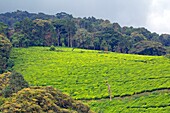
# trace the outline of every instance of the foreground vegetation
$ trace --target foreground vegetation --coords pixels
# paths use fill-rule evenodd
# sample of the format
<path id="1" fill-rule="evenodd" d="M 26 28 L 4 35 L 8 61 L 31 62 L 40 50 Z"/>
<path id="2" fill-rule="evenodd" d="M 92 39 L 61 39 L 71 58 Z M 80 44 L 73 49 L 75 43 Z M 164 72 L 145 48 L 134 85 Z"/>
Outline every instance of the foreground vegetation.
<path id="1" fill-rule="evenodd" d="M 51 87 L 29 87 L 27 82 L 24 80 L 22 75 L 18 73 L 14 72 L 10 73 L 9 71 L 8 73 L 0 74 L 0 112 L 7 113 L 17 113 L 22 112 L 22 113 L 26 112 L 47 113 L 45 112 L 54 113 L 54 112 L 61 113 L 92 113 L 92 112 L 88 106 L 80 102 L 74 100 L 70 97 Z"/>
<path id="2" fill-rule="evenodd" d="M 2 105 L 0 110 L 5 113 L 22 113 L 26 112 L 37 113 L 75 113 L 92 113 L 92 112 L 88 106 L 74 100 L 70 97 L 51 87 L 30 87 L 22 90 L 17 93 L 11 98 Z"/>
<path id="3" fill-rule="evenodd" d="M 14 72 L 10 73 L 12 72 L 8 72 L 6 73 L 0 74 L 0 107 L 7 99 L 8 101 L 8 97 L 11 97 L 13 93 L 16 93 L 20 90 L 24 88 L 27 88 L 28 87 L 28 83 L 26 82 L 21 74 Z"/>
<path id="4" fill-rule="evenodd" d="M 169 96 L 170 80 L 170 62 L 169 58 L 161 56 L 147 56 L 131 55 L 89 50 L 76 49 L 72 52 L 72 48 L 58 48 L 54 51 L 49 51 L 49 47 L 32 47 L 28 48 L 13 48 L 11 55 L 11 59 L 13 59 L 15 64 L 13 69 L 23 74 L 25 79 L 33 86 L 52 86 L 70 95 L 75 99 L 88 100 L 103 99 L 107 99 L 102 101 L 90 101 L 90 104 L 93 109 L 97 111 L 101 110 L 105 113 L 108 109 L 110 113 L 115 110 L 120 111 L 116 108 L 118 107 L 121 109 L 125 108 L 128 110 L 133 110 L 138 111 L 139 107 L 145 107 L 139 109 L 144 112 L 147 107 L 143 104 L 148 102 L 147 106 L 162 106 L 162 109 L 158 109 L 168 111 L 169 107 L 164 108 L 164 104 L 165 105 L 169 106 L 170 100 Z M 163 89 L 163 90 L 167 89 L 169 91 L 165 93 L 158 93 L 146 96 L 142 96 L 137 98 L 117 99 L 110 102 L 107 100 L 109 96 L 107 82 L 111 87 L 112 97 L 121 97 L 132 96 L 146 92 L 151 92 Z M 152 107 L 150 110 L 156 111 L 155 107 Z M 161 98 L 166 97 L 166 101 Z M 108 105 L 110 107 L 103 107 Z M 160 102 L 156 105 L 154 104 Z M 118 105 L 115 107 L 113 105 Z"/>

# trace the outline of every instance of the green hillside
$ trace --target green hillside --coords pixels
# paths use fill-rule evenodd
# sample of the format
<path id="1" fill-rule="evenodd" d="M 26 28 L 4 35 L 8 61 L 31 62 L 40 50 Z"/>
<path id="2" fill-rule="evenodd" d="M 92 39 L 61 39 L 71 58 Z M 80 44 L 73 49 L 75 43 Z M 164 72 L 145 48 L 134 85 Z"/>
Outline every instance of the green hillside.
<path id="1" fill-rule="evenodd" d="M 166 90 L 162 91 L 158 91 L 150 93 L 144 93 L 140 95 L 125 97 L 127 98 L 115 98 L 114 100 L 110 101 L 106 100 L 90 101 L 89 104 L 94 110 L 95 111 L 101 113 L 121 113 L 119 112 L 126 113 L 146 113 L 169 113 L 170 109 L 170 92 L 169 90 Z"/>
<path id="2" fill-rule="evenodd" d="M 162 56 L 145 56 L 122 54 L 108 52 L 94 51 L 90 50 L 76 49 L 72 52 L 72 48 L 56 48 L 56 51 L 49 51 L 49 47 L 31 47 L 29 48 L 13 48 L 11 55 L 11 57 L 14 61 L 15 64 L 14 69 L 24 75 L 24 78 L 28 81 L 30 85 L 37 86 L 52 86 L 71 96 L 76 99 L 84 100 L 88 100 L 87 103 L 89 103 L 94 110 L 100 112 L 110 112 L 123 111 L 128 110 L 126 112 L 133 110 L 137 112 L 139 109 L 143 112 L 148 111 L 162 111 L 167 112 L 170 108 L 170 90 L 170 59 Z M 107 83 L 110 84 L 113 99 L 110 103 Z"/>

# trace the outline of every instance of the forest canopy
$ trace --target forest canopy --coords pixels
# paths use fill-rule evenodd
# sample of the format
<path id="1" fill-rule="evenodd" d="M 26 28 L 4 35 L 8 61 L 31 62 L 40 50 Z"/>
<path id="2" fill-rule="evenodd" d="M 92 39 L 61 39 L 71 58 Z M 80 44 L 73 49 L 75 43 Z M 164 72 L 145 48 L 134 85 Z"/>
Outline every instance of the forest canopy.
<path id="1" fill-rule="evenodd" d="M 47 15 L 43 13 L 37 13 L 39 14 L 31 13 L 24 11 L 19 11 L 19 10 L 15 12 L 0 14 L 0 33 L 5 34 L 7 38 L 12 42 L 13 47 L 18 47 L 41 46 L 63 46 L 77 48 L 92 49 L 97 50 L 110 51 L 124 53 L 131 53 L 149 55 L 162 55 L 166 54 L 166 48 L 170 46 L 169 41 L 170 43 L 170 34 L 164 34 L 160 35 L 156 33 L 151 32 L 145 28 L 135 28 L 126 26 L 122 27 L 117 23 L 111 23 L 109 20 L 97 19 L 93 17 L 76 18 L 71 15 L 64 12 L 58 13 L 55 15 Z M 144 51 L 139 53 L 137 47 L 147 49 L 142 45 L 145 41 L 151 44 L 147 44 L 147 48 L 152 48 L 149 50 L 154 50 L 158 52 L 151 52 L 149 53 Z M 143 47 L 138 47 L 141 45 Z"/>

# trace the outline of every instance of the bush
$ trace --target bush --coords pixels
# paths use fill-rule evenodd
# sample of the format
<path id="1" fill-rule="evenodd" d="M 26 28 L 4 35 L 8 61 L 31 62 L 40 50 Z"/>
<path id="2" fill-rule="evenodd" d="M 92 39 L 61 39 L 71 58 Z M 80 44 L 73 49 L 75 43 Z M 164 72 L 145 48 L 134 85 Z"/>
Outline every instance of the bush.
<path id="1" fill-rule="evenodd" d="M 56 50 L 54 46 L 53 45 L 50 47 L 50 51 L 55 51 Z"/>
<path id="2" fill-rule="evenodd" d="M 88 106 L 74 100 L 70 97 L 51 87 L 29 87 L 31 88 L 27 88 L 23 89 L 17 93 L 2 105 L 0 109 L 3 112 L 7 112 L 11 113 L 16 112 L 42 112 L 40 113 L 50 112 L 55 113 L 53 112 L 62 113 L 68 113 L 72 112 L 85 113 L 92 113 L 92 112 Z"/>
<path id="3" fill-rule="evenodd" d="M 4 97 L 8 97 L 12 95 L 12 93 L 15 93 L 24 88 L 27 88 L 29 86 L 27 82 L 26 82 L 21 74 L 16 72 L 12 72 L 9 77 L 8 85 L 2 90 L 2 93 Z"/>

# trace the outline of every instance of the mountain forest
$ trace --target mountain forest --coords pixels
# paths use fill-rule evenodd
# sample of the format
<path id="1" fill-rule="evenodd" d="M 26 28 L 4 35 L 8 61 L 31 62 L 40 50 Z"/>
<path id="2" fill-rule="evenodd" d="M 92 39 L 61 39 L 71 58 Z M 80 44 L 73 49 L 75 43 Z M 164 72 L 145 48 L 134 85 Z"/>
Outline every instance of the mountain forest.
<path id="1" fill-rule="evenodd" d="M 125 113 L 129 112 L 149 112 L 168 113 L 170 109 L 170 34 L 160 34 L 150 31 L 143 27 L 137 28 L 125 26 L 120 26 L 119 23 L 113 23 L 108 20 L 98 19 L 94 17 L 74 17 L 70 14 L 64 12 L 58 13 L 55 15 L 49 15 L 42 13 L 30 13 L 26 11 L 17 10 L 17 11 L 0 14 L 0 112 L 9 113 L 31 112 L 44 113 L 48 112 L 53 113 L 114 113 L 121 112 Z"/>

